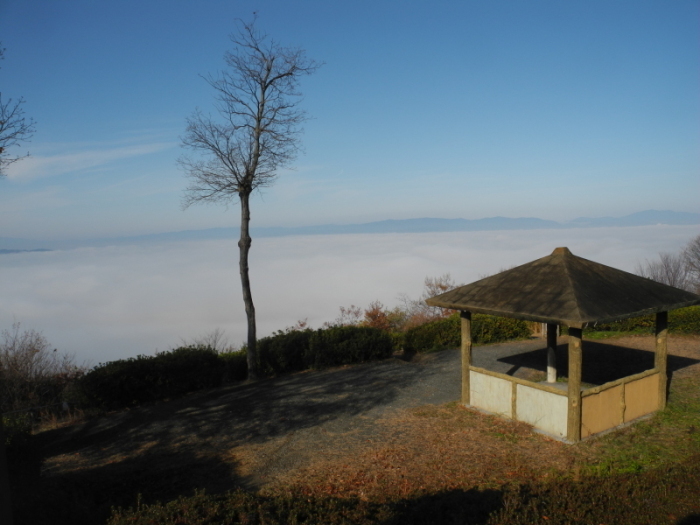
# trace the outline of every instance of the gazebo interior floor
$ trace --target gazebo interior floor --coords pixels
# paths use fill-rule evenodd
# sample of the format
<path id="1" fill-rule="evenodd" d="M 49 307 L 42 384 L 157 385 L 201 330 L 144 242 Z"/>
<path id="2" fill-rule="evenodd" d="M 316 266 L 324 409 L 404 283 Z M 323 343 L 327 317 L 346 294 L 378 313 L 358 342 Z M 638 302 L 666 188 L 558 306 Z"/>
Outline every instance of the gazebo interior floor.
<path id="1" fill-rule="evenodd" d="M 646 348 L 654 341 L 652 336 L 632 338 L 634 346 L 623 346 L 602 340 L 587 340 L 584 332 L 582 359 L 582 388 L 588 388 L 643 372 L 654 367 L 654 352 L 652 348 Z M 480 346 L 474 348 L 473 365 L 535 382 L 542 382 L 546 381 L 547 359 L 546 341 L 542 339 L 534 339 L 521 344 Z M 547 383 L 566 391 L 568 370 L 568 351 L 567 336 L 559 337 L 556 352 L 557 374 L 557 383 Z M 668 371 L 671 375 L 676 371 L 698 363 L 696 359 L 669 354 L 668 359 Z"/>

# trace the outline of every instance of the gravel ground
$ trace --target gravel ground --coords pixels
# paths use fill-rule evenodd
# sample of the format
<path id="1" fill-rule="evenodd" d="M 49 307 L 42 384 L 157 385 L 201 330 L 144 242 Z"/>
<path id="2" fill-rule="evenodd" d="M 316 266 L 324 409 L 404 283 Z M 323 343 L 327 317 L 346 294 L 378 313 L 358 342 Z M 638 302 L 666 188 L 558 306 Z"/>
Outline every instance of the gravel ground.
<path id="1" fill-rule="evenodd" d="M 353 455 L 366 452 L 390 440 L 400 440 L 401 426 L 385 424 L 418 406 L 439 405 L 458 400 L 460 393 L 460 350 L 448 350 L 407 361 L 397 358 L 371 363 L 322 371 L 311 371 L 193 394 L 184 398 L 112 414 L 67 427 L 40 433 L 46 456 L 44 476 L 58 476 L 79 472 L 107 477 L 113 472 L 134 469 L 134 486 L 163 483 L 162 498 L 197 486 L 215 492 L 240 486 L 259 488 L 271 484 L 293 471 L 319 461 L 351 461 Z M 616 351 L 611 353 L 611 342 L 584 342 L 584 382 L 597 383 L 653 366 L 653 337 L 615 339 Z M 531 379 L 545 376 L 546 356 L 543 339 L 475 347 L 473 361 L 476 366 Z M 675 374 L 700 367 L 700 337 L 671 339 L 670 370 Z M 560 344 L 558 351 L 560 370 L 566 370 L 566 344 Z M 607 367 L 590 367 L 595 361 L 608 363 Z M 636 349 L 620 350 L 623 345 L 632 345 Z"/>

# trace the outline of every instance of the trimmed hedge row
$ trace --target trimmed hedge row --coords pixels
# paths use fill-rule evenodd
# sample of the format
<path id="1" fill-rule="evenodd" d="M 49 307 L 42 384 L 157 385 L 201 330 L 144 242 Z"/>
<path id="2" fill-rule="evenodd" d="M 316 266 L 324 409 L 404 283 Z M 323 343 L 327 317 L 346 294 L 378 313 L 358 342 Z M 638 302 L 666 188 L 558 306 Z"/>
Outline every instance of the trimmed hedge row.
<path id="1" fill-rule="evenodd" d="M 310 328 L 306 330 L 283 332 L 258 340 L 257 345 L 259 369 L 262 375 L 279 375 L 285 373 L 298 371 L 308 368 L 306 360 L 311 338 L 314 333 Z"/>
<path id="2" fill-rule="evenodd" d="M 247 377 L 247 361 L 245 349 L 233 352 L 219 353 L 207 346 L 187 346 L 152 356 L 142 356 L 100 364 L 80 379 L 71 392 L 71 402 L 107 410 L 113 410 L 178 396 L 195 391 L 219 386 L 225 382 L 243 380 Z M 312 368 L 323 368 L 386 358 L 392 356 L 392 340 L 389 334 L 375 328 L 348 326 L 313 331 L 309 330 L 288 332 L 261 339 L 258 343 L 258 355 L 261 375 L 276 375 Z"/>
<path id="3" fill-rule="evenodd" d="M 392 337 L 386 332 L 375 328 L 356 326 L 336 326 L 326 329 L 282 332 L 258 341 L 258 354 L 261 373 L 278 375 L 310 368 L 324 368 L 387 358 L 391 356 L 393 351 Z"/>
<path id="4" fill-rule="evenodd" d="M 77 385 L 76 394 L 80 403 L 109 410 L 133 406 L 143 403 L 181 395 L 193 391 L 218 386 L 222 383 L 225 371 L 220 358 L 216 351 L 209 347 L 197 346 L 188 346 L 150 356 L 142 356 L 100 364 L 80 379 Z"/>
<path id="5" fill-rule="evenodd" d="M 308 352 L 305 357 L 310 368 L 322 368 L 363 362 L 391 357 L 393 350 L 392 338 L 387 332 L 376 328 L 357 326 L 338 326 L 323 330 L 317 330 L 310 339 Z"/>
<path id="6" fill-rule="evenodd" d="M 219 354 L 212 348 L 204 346 L 185 346 L 172 351 L 100 364 L 80 379 L 71 394 L 73 402 L 108 410 L 123 408 L 182 395 L 194 391 L 218 386 L 225 382 L 245 379 L 247 375 L 246 350 Z M 258 356 L 261 375 L 278 375 L 313 368 L 323 368 L 388 358 L 402 341 L 405 353 L 431 352 L 460 346 L 461 324 L 458 312 L 449 317 L 412 328 L 400 337 L 372 327 L 352 326 L 337 326 L 326 329 L 282 332 L 258 341 Z M 474 313 L 472 317 L 472 342 L 484 344 L 530 337 L 530 327 L 526 321 Z M 669 314 L 669 330 L 675 333 L 700 333 L 700 305 L 673 311 Z M 655 316 L 646 316 L 588 328 L 598 331 L 653 331 Z"/>
<path id="7" fill-rule="evenodd" d="M 412 328 L 406 332 L 404 343 L 404 350 L 409 353 L 416 352 L 432 352 L 450 348 L 460 347 L 461 341 L 461 320 L 458 312 L 449 317 Z M 529 325 L 526 321 L 509 318 L 480 314 L 473 314 L 472 319 L 472 343 L 486 344 L 528 337 L 532 334 Z"/>
<path id="8" fill-rule="evenodd" d="M 692 306 L 686 308 L 670 311 L 668 320 L 670 332 L 682 334 L 700 334 L 700 306 Z M 603 324 L 588 328 L 589 330 L 600 331 L 636 331 L 653 333 L 655 326 L 655 315 L 650 315 L 646 316 L 621 320 L 616 322 Z"/>

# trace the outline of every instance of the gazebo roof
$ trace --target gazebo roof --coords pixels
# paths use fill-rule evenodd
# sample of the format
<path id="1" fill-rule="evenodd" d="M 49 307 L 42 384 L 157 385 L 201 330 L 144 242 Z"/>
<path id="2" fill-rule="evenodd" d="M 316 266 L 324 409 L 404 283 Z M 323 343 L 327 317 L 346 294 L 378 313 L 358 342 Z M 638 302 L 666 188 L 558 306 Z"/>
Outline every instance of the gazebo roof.
<path id="1" fill-rule="evenodd" d="M 567 248 L 556 248 L 551 255 L 480 280 L 428 299 L 428 305 L 542 322 L 563 324 L 575 328 L 582 328 L 587 325 L 640 316 L 700 304 L 699 295 L 666 285 L 573 255 Z"/>

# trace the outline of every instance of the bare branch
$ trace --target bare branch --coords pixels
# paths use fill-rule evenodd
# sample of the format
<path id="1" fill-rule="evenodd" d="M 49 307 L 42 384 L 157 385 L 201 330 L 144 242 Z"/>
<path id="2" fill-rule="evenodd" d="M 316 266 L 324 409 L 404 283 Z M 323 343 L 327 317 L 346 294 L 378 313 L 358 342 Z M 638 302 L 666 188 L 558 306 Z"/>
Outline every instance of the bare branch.
<path id="1" fill-rule="evenodd" d="M 9 148 L 20 146 L 20 143 L 30 141 L 35 130 L 35 122 L 30 118 L 25 117 L 23 107 L 24 99 L 13 100 L 11 97 L 4 102 L 0 91 L 0 177 L 5 176 L 7 167 L 15 162 L 29 156 L 29 152 L 24 155 L 11 154 Z M 0 60 L 4 59 L 4 49 L 0 46 Z"/>
<path id="2" fill-rule="evenodd" d="M 683 254 L 676 254 L 661 252 L 657 261 L 645 261 L 644 265 L 639 264 L 636 268 L 636 273 L 641 276 L 655 281 L 682 289 L 688 290 L 691 288 L 688 270 L 684 259 Z"/>
<path id="3" fill-rule="evenodd" d="M 691 288 L 696 293 L 700 294 L 700 235 L 698 235 L 688 243 L 683 252 L 683 257 L 687 270 Z"/>
<path id="4" fill-rule="evenodd" d="M 229 69 L 216 76 L 208 76 L 204 78 L 216 93 L 216 108 L 220 117 L 219 121 L 198 111 L 188 119 L 186 132 L 181 143 L 190 152 L 178 161 L 192 181 L 185 193 L 184 206 L 202 202 L 228 202 L 236 197 L 273 183 L 278 169 L 287 166 L 295 159 L 299 149 L 300 126 L 307 117 L 297 106 L 301 95 L 298 90 L 300 77 L 315 72 L 321 64 L 306 58 L 304 50 L 283 47 L 257 30 L 252 23 L 239 22 L 238 32 L 230 37 L 236 48 L 224 56 Z"/>

